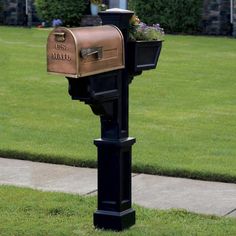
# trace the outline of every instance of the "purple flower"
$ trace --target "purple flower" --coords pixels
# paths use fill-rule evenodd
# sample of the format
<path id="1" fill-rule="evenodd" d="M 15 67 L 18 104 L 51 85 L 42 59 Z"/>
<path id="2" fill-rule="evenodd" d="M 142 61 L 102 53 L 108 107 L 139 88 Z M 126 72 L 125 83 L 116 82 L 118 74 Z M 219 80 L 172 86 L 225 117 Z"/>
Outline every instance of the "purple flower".
<path id="1" fill-rule="evenodd" d="M 142 28 L 146 28 L 147 26 L 145 23 L 141 22 L 140 22 L 139 26 Z"/>
<path id="2" fill-rule="evenodd" d="M 159 29 L 160 29 L 160 24 L 153 24 L 153 27 Z"/>
<path id="3" fill-rule="evenodd" d="M 53 27 L 56 27 L 62 25 L 62 20 L 58 19 L 53 19 L 52 24 Z"/>

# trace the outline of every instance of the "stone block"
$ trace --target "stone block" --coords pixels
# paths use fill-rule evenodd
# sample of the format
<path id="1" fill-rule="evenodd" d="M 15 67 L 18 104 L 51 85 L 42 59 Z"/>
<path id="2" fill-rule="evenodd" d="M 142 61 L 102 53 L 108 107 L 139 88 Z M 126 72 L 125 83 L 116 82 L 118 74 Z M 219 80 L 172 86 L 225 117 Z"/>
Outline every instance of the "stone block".
<path id="1" fill-rule="evenodd" d="M 233 36 L 236 37 L 236 0 L 234 2 L 234 11 L 233 24 Z"/>
<path id="2" fill-rule="evenodd" d="M 209 34 L 223 35 L 227 35 L 231 34 L 230 13 L 230 4 L 229 0 L 204 0 L 203 16 L 202 17 L 203 21 L 202 24 L 203 28 L 203 32 Z"/>

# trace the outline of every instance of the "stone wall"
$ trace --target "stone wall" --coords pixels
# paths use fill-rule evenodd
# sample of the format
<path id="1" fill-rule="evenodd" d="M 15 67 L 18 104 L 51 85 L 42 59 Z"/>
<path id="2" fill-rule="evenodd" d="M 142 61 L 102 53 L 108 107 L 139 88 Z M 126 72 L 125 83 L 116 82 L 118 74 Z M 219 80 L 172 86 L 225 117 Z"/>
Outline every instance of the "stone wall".
<path id="1" fill-rule="evenodd" d="M 204 0 L 203 13 L 203 19 L 202 24 L 203 32 L 204 34 L 219 35 L 230 35 L 232 30 L 231 28 L 230 19 L 230 0 Z"/>
<path id="2" fill-rule="evenodd" d="M 27 25 L 27 16 L 25 12 L 25 0 L 2 0 L 3 4 L 3 10 L 2 23 L 6 25 Z M 38 20 L 36 16 L 35 10 L 33 7 L 33 21 L 35 22 L 39 21 Z"/>
<path id="3" fill-rule="evenodd" d="M 3 15 L 3 23 L 9 25 L 13 25 L 17 24 L 18 14 L 18 1 L 14 0 L 10 0 L 8 1 L 4 1 L 3 4 L 4 8 Z"/>
<path id="4" fill-rule="evenodd" d="M 236 37 L 236 0 L 234 0 L 234 13 L 233 22 L 234 20 L 233 25 L 233 36 Z"/>

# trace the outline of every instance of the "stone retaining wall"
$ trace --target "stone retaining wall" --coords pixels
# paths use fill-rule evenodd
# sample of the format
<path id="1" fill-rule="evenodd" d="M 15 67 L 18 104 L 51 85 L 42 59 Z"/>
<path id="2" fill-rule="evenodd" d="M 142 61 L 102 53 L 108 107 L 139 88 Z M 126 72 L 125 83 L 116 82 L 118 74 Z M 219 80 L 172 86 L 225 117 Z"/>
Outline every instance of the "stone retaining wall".
<path id="1" fill-rule="evenodd" d="M 3 1 L 3 9 L 4 7 L 3 14 L 3 24 L 12 25 L 13 25 L 17 24 L 18 14 L 18 1 L 10 0 L 8 1 Z"/>
<path id="2" fill-rule="evenodd" d="M 2 23 L 6 25 L 27 25 L 27 17 L 25 11 L 25 0 L 1 0 L 3 4 Z M 37 17 L 34 8 L 33 9 L 33 21 L 37 21 Z"/>
<path id="3" fill-rule="evenodd" d="M 234 0 L 234 11 L 233 24 L 233 36 L 236 37 L 236 0 Z"/>
<path id="4" fill-rule="evenodd" d="M 202 23 L 203 33 L 207 34 L 216 35 L 230 35 L 232 30 L 231 28 L 230 19 L 230 0 L 204 0 L 203 13 L 203 19 Z"/>

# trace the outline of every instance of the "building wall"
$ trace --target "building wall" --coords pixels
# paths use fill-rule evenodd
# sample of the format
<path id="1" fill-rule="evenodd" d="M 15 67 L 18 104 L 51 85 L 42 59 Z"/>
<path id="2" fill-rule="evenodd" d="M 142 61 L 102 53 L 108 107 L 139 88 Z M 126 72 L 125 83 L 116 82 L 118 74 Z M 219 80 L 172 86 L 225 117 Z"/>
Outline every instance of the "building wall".
<path id="1" fill-rule="evenodd" d="M 230 0 L 204 0 L 203 13 L 203 19 L 202 23 L 203 33 L 207 34 L 218 35 L 230 35 L 232 31 L 232 30 L 230 22 Z"/>

